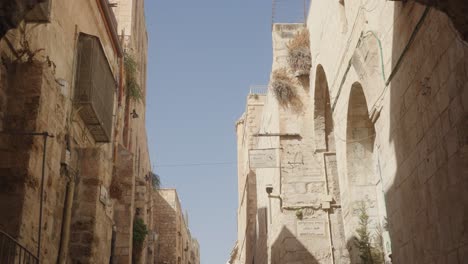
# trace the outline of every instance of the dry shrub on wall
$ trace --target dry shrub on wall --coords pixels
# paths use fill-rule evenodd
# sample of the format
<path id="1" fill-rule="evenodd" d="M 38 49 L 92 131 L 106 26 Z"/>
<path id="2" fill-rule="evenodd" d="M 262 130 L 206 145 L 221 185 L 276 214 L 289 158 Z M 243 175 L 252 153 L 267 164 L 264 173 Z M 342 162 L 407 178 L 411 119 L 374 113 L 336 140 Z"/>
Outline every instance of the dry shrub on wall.
<path id="1" fill-rule="evenodd" d="M 111 184 L 109 190 L 110 197 L 113 199 L 122 200 L 126 191 L 132 188 L 131 184 L 125 182 L 123 176 L 116 173 L 116 169 L 114 166 L 113 172 L 113 176 L 111 180 Z"/>
<path id="2" fill-rule="evenodd" d="M 308 29 L 305 28 L 298 32 L 297 32 L 293 39 L 289 42 L 287 46 L 288 50 L 288 62 L 291 68 L 297 77 L 298 76 L 305 75 L 309 75 L 309 72 L 312 65 L 311 60 L 310 42 Z"/>
<path id="3" fill-rule="evenodd" d="M 114 199 L 121 200 L 123 196 L 124 188 L 124 186 L 122 182 L 121 183 L 115 174 L 114 174 L 112 178 L 110 187 L 109 191 L 110 197 Z"/>
<path id="4" fill-rule="evenodd" d="M 290 106 L 296 110 L 299 110 L 302 106 L 302 104 L 298 97 L 296 88 L 296 84 L 293 78 L 292 79 L 285 68 L 281 68 L 273 72 L 271 86 L 275 96 L 281 106 L 286 107 Z"/>

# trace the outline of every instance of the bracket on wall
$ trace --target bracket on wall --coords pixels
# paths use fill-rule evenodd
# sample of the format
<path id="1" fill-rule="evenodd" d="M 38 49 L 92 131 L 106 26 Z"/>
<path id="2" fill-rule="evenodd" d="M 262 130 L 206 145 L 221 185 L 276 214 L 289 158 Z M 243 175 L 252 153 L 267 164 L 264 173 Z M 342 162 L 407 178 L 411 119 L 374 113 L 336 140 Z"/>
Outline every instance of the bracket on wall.
<path id="1" fill-rule="evenodd" d="M 300 134 L 294 133 L 288 134 L 290 133 L 258 133 L 253 135 L 255 137 L 278 137 L 295 138 L 302 138 Z"/>

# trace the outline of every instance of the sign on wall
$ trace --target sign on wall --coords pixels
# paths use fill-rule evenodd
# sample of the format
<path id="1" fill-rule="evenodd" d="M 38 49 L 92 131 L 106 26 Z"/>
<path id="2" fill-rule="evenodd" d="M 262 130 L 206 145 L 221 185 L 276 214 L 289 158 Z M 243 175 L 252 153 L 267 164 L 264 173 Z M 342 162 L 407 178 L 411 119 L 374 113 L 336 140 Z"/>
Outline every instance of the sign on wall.
<path id="1" fill-rule="evenodd" d="M 250 167 L 251 169 L 262 168 L 273 168 L 277 167 L 277 150 L 275 149 L 253 149 L 249 150 L 249 159 Z"/>
<path id="2" fill-rule="evenodd" d="M 102 204 L 107 206 L 107 205 L 109 198 L 108 192 L 106 188 L 102 185 L 100 187 L 100 195 L 99 199 Z"/>
<path id="3" fill-rule="evenodd" d="M 317 220 L 302 220 L 304 221 L 299 221 L 297 224 L 297 234 L 300 236 L 323 236 L 326 234 L 325 221 Z"/>

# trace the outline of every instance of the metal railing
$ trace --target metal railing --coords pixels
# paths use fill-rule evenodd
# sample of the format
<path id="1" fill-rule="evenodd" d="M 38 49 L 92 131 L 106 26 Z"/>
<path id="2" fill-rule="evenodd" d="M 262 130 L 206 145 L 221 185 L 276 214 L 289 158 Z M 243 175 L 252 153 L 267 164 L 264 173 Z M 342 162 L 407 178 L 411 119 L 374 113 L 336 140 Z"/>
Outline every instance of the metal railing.
<path id="1" fill-rule="evenodd" d="M 262 95 L 267 94 L 268 90 L 268 85 L 251 85 L 250 87 L 249 94 L 253 94 Z"/>
<path id="2" fill-rule="evenodd" d="M 311 0 L 272 0 L 272 15 L 271 22 L 272 26 L 276 23 L 306 23 L 309 10 L 311 2 Z"/>
<path id="3" fill-rule="evenodd" d="M 33 254 L 16 240 L 4 232 L 0 230 L 0 263 L 5 264 L 38 264 L 39 262 L 38 257 Z"/>

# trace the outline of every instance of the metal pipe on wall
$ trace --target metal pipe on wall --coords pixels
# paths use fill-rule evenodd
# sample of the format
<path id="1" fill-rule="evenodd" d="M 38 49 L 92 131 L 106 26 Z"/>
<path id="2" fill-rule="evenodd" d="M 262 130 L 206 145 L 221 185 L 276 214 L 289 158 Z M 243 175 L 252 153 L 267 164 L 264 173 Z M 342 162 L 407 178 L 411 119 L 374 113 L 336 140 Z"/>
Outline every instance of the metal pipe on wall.
<path id="1" fill-rule="evenodd" d="M 42 162 L 41 183 L 40 204 L 39 226 L 38 235 L 38 247 L 37 252 L 39 263 L 41 259 L 41 257 L 40 253 L 41 251 L 41 245 L 42 231 L 43 211 L 44 188 L 45 174 L 46 153 L 47 149 L 47 139 L 50 137 L 55 137 L 47 132 L 43 132 L 43 133 L 38 134 L 43 136 L 43 158 Z"/>
<path id="2" fill-rule="evenodd" d="M 61 238 L 59 247 L 58 264 L 67 264 L 68 249 L 70 233 L 72 210 L 74 195 L 75 185 L 75 181 L 76 173 L 72 171 L 72 175 L 70 175 L 66 190 L 66 196 L 64 206 L 64 214 L 62 223 Z"/>

